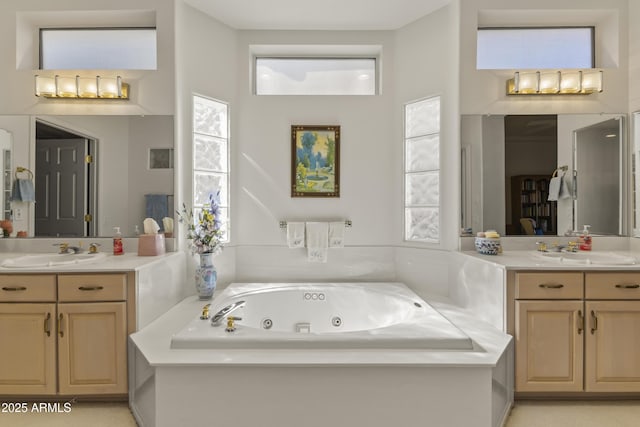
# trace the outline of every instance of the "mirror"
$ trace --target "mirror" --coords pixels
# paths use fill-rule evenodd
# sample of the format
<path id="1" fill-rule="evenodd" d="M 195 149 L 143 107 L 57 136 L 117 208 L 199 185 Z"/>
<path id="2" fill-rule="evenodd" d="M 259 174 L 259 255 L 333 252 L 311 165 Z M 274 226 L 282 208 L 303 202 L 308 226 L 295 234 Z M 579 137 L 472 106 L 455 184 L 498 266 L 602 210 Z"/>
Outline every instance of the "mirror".
<path id="1" fill-rule="evenodd" d="M 473 232 L 494 229 L 503 235 L 528 235 L 520 219 L 534 219 L 534 234 L 562 235 L 571 230 L 581 230 L 583 224 L 596 225 L 591 230 L 593 234 L 625 234 L 623 195 L 626 170 L 622 164 L 623 155 L 624 114 L 563 114 L 559 115 L 466 115 L 461 117 L 462 228 Z M 548 201 L 549 185 L 554 172 L 561 166 L 566 168 L 557 172 L 569 186 L 566 198 L 559 197 L 557 201 Z M 618 167 L 612 168 L 612 161 L 598 162 L 599 155 L 587 154 L 581 158 L 584 148 L 599 145 L 611 148 L 607 155 Z M 608 211 L 598 214 L 607 216 L 610 226 L 605 227 L 600 219 L 593 216 L 586 216 L 590 206 L 596 205 Z M 606 175 L 606 193 L 620 195 L 612 202 L 602 203 L 603 193 L 597 195 Z M 596 132 L 604 134 L 596 143 L 583 142 L 593 139 Z M 603 136 L 616 133 L 614 138 Z M 574 201 L 574 187 L 577 197 Z"/>
<path id="2" fill-rule="evenodd" d="M 136 236 L 136 225 L 141 233 L 144 218 L 164 212 L 173 217 L 174 172 L 173 168 L 174 124 L 172 116 L 0 116 L 0 128 L 10 135 L 13 141 L 10 158 L 13 172 L 20 166 L 33 172 L 36 203 L 16 201 L 10 203 L 15 235 L 17 231 L 27 231 L 27 235 L 33 237 L 82 237 L 86 236 L 111 237 L 115 226 L 120 227 L 124 236 Z M 66 229 L 60 224 L 55 224 L 48 229 L 41 227 L 41 219 L 53 211 L 65 220 L 80 220 L 80 231 Z M 79 163 L 82 174 L 78 171 L 70 172 L 62 160 Z M 57 205 L 46 204 L 56 194 L 61 194 Z M 59 188 L 47 187 L 52 181 L 61 183 Z M 66 145 L 69 140 L 75 144 L 73 150 Z M 69 208 L 71 200 L 77 208 Z M 78 204 L 81 196 L 86 199 Z M 29 179 L 28 174 L 19 177 Z"/>

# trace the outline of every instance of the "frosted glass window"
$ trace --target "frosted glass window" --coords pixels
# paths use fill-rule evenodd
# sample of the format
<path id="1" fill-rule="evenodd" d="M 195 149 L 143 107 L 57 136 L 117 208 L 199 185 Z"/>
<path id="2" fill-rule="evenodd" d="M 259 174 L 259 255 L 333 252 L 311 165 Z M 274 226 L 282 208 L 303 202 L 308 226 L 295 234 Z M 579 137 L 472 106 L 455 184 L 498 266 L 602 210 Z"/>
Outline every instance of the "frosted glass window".
<path id="1" fill-rule="evenodd" d="M 53 29 L 40 29 L 40 70 L 86 69 L 151 70 L 157 69 L 157 53 L 156 28 L 57 28 Z"/>
<path id="2" fill-rule="evenodd" d="M 440 128 L 440 97 L 434 97 L 405 104 L 404 119 L 405 136 L 404 141 L 405 162 L 404 167 L 405 182 L 404 187 L 405 231 L 405 240 L 439 243 L 440 239 Z"/>
<path id="3" fill-rule="evenodd" d="M 479 28 L 477 32 L 477 69 L 547 69 L 570 68 L 591 68 L 595 67 L 594 42 L 594 27 L 556 27 L 554 28 Z"/>
<path id="4" fill-rule="evenodd" d="M 256 58 L 255 76 L 255 89 L 257 95 L 376 95 L 376 58 Z"/>
<path id="5" fill-rule="evenodd" d="M 200 96 L 193 95 L 193 135 L 192 139 L 193 151 L 193 168 L 194 172 L 193 191 L 193 200 L 194 212 L 200 209 L 209 202 L 209 196 L 219 191 L 224 235 L 224 240 L 229 241 L 229 197 L 230 191 L 229 180 L 229 107 L 227 103 Z"/>

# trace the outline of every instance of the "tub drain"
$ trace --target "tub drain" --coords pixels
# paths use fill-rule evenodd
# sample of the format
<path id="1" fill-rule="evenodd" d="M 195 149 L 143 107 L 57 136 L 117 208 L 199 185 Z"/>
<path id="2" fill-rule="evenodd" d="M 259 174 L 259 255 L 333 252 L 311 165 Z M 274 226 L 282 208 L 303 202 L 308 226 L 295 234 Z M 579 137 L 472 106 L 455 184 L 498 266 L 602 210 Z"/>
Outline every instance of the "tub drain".
<path id="1" fill-rule="evenodd" d="M 273 325 L 273 323 L 271 319 L 267 318 L 262 321 L 262 327 L 265 329 L 270 329 Z"/>
<path id="2" fill-rule="evenodd" d="M 340 317 L 336 316 L 334 317 L 333 317 L 331 321 L 333 326 L 335 327 L 339 327 L 342 325 L 342 321 Z"/>

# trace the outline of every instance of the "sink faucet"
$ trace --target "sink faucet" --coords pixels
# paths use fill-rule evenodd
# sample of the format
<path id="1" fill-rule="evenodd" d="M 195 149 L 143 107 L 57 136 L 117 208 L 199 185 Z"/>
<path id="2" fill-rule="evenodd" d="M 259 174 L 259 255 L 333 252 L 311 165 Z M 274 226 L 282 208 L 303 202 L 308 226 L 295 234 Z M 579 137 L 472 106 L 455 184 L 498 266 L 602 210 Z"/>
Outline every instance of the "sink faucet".
<path id="1" fill-rule="evenodd" d="M 82 248 L 78 246 L 71 246 L 67 243 L 60 243 L 58 244 L 54 244 L 54 246 L 58 246 L 60 248 L 59 253 L 62 254 L 67 254 L 71 253 L 75 254 L 81 252 Z"/>
<path id="2" fill-rule="evenodd" d="M 239 308 L 243 307 L 245 305 L 245 301 L 244 300 L 240 301 L 237 301 L 231 304 L 226 306 L 220 310 L 211 318 L 211 322 L 213 326 L 219 326 L 223 318 L 228 315 L 232 312 Z M 235 317 L 234 320 L 242 320 L 238 317 Z"/>

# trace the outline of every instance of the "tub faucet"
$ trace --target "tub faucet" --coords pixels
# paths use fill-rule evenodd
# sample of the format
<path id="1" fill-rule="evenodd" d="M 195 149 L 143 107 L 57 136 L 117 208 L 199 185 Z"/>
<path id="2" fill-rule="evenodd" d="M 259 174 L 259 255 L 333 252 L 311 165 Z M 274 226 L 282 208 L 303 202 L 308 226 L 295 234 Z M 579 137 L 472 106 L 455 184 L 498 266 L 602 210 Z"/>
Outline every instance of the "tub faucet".
<path id="1" fill-rule="evenodd" d="M 239 308 L 243 307 L 245 305 L 245 301 L 244 300 L 240 301 L 237 301 L 231 304 L 226 306 L 220 310 L 211 318 L 211 322 L 213 326 L 219 326 L 223 318 L 228 315 L 232 312 Z M 235 320 L 241 320 L 241 318 L 235 317 Z"/>

